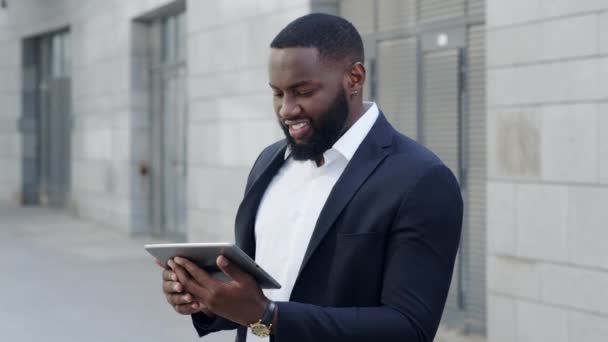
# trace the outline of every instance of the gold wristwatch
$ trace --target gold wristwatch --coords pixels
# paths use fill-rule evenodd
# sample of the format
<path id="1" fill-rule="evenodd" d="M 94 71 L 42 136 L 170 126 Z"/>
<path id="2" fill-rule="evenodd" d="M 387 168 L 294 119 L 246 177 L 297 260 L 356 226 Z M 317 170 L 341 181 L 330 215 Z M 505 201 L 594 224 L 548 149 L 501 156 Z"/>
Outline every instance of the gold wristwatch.
<path id="1" fill-rule="evenodd" d="M 271 329 L 272 327 L 272 323 L 274 316 L 276 305 L 277 304 L 270 300 L 267 306 L 261 319 L 257 322 L 250 324 L 249 327 L 254 335 L 261 337 L 266 337 L 270 336 Z"/>

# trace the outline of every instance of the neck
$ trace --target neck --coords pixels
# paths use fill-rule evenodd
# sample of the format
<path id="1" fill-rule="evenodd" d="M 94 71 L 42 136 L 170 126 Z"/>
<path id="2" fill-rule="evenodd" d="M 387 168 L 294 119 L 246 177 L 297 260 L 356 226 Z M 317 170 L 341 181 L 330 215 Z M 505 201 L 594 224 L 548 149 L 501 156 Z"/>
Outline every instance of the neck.
<path id="1" fill-rule="evenodd" d="M 362 98 L 359 97 L 350 103 L 351 108 L 347 119 L 341 132 L 340 137 L 347 131 L 352 127 L 357 120 L 362 117 L 365 112 L 365 107 L 364 109 Z M 324 165 L 324 157 L 322 153 L 321 155 L 314 159 L 315 162 L 318 168 Z"/>
<path id="2" fill-rule="evenodd" d="M 349 116 L 346 121 L 344 127 L 342 134 L 348 130 L 358 119 L 362 117 L 365 112 L 365 109 L 361 98 L 359 97 L 350 103 L 351 108 L 350 111 Z"/>

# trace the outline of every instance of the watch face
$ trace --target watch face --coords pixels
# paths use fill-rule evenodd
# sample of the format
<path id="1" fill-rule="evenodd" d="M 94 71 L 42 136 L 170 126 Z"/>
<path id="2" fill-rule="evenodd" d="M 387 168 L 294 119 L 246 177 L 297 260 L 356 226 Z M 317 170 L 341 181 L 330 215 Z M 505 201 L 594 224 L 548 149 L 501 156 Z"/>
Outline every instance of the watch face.
<path id="1" fill-rule="evenodd" d="M 260 323 L 255 323 L 257 324 L 252 324 L 250 327 L 252 331 L 253 334 L 260 337 L 268 337 L 270 334 L 270 328 L 265 325 Z"/>

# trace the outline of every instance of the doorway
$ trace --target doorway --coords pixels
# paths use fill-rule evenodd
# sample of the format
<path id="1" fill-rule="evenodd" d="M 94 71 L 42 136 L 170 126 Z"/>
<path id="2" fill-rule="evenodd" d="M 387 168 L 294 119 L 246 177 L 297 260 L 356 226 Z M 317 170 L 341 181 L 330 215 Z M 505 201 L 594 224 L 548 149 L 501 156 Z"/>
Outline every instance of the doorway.
<path id="1" fill-rule="evenodd" d="M 65 207 L 69 199 L 71 158 L 71 68 L 70 33 L 67 29 L 25 40 L 23 46 L 23 115 L 20 121 L 20 128 L 22 133 L 23 153 L 22 167 L 23 179 L 22 193 L 23 203 L 61 208 Z"/>
<path id="2" fill-rule="evenodd" d="M 151 118 L 152 176 L 152 218 L 154 233 L 178 241 L 185 241 L 187 237 L 186 220 L 187 204 L 186 200 L 187 158 L 187 109 L 186 78 L 186 36 L 185 13 L 181 12 L 156 19 L 151 23 L 151 61 L 150 76 L 152 88 Z"/>

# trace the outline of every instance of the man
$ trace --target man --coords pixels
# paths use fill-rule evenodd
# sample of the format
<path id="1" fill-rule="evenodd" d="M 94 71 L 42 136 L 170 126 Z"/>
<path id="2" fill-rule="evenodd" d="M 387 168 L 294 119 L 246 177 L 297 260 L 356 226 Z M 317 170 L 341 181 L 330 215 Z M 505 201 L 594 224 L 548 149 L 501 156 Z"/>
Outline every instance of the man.
<path id="1" fill-rule="evenodd" d="M 269 83 L 274 95 L 274 108 L 286 138 L 268 147 L 260 154 L 249 175 L 244 197 L 237 214 L 235 226 L 236 243 L 282 284 L 282 289 L 261 291 L 254 280 L 223 257 L 218 258 L 218 265 L 233 281 L 224 283 L 211 277 L 188 260 L 176 257 L 163 273 L 163 288 L 169 302 L 179 313 L 191 315 L 199 336 L 226 329 L 238 329 L 237 341 L 256 341 L 267 332 L 273 341 L 433 341 L 447 296 L 460 237 L 462 217 L 462 200 L 458 184 L 452 173 L 433 153 L 414 141 L 398 133 L 374 104 L 362 102 L 362 91 L 366 76 L 362 39 L 352 24 L 338 17 L 324 14 L 311 14 L 295 20 L 282 30 L 271 43 Z"/>

